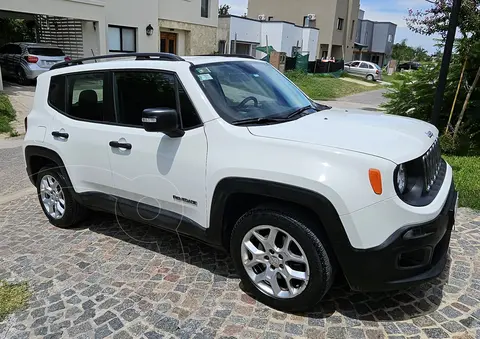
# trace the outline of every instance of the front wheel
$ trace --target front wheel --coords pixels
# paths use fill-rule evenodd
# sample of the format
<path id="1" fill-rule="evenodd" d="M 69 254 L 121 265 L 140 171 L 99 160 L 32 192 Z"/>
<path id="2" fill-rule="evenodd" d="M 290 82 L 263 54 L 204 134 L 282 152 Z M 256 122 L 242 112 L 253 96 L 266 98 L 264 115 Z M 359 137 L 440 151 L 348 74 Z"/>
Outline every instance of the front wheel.
<path id="1" fill-rule="evenodd" d="M 292 312 L 308 311 L 319 302 L 329 289 L 333 281 L 334 275 L 333 263 L 330 259 L 324 246 L 314 230 L 321 226 L 295 212 L 284 212 L 280 209 L 266 207 L 253 209 L 245 214 L 237 221 L 231 236 L 231 255 L 238 272 L 246 289 L 252 293 L 263 303 L 277 309 Z"/>

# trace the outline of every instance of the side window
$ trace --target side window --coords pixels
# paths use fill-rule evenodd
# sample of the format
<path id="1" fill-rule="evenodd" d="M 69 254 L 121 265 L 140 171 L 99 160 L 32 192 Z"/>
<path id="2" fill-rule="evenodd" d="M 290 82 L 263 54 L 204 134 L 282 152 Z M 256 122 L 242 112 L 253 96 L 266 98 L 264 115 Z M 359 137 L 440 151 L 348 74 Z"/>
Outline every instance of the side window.
<path id="1" fill-rule="evenodd" d="M 353 62 L 352 64 L 351 62 L 351 67 L 359 67 L 360 63 L 361 62 Z"/>
<path id="2" fill-rule="evenodd" d="M 365 63 L 361 63 L 360 68 L 366 69 L 370 68 L 367 66 L 369 65 Z"/>
<path id="3" fill-rule="evenodd" d="M 142 123 L 141 119 L 143 110 L 149 108 L 168 108 L 177 109 L 177 104 L 175 86 L 175 75 L 158 72 L 144 72 L 126 71 L 126 72 L 115 72 L 117 118 L 119 123 L 127 125 L 141 127 Z M 182 120 L 184 128 L 190 128 L 195 127 L 201 124 L 194 107 L 183 88 L 178 84 L 179 88 L 180 108 L 182 112 Z"/>
<path id="4" fill-rule="evenodd" d="M 369 70 L 370 69 L 374 69 L 375 68 L 371 65 L 368 65 Z"/>
<path id="5" fill-rule="evenodd" d="M 114 122 L 115 120 L 109 109 L 106 106 L 104 100 L 104 81 L 107 73 L 99 72 L 101 73 L 76 74 L 68 75 L 67 80 L 68 96 L 66 108 L 66 113 L 72 117 L 97 122 Z"/>
<path id="6" fill-rule="evenodd" d="M 57 110 L 61 112 L 65 112 L 65 76 L 61 75 L 51 77 L 49 89 L 48 100 L 49 105 Z"/>

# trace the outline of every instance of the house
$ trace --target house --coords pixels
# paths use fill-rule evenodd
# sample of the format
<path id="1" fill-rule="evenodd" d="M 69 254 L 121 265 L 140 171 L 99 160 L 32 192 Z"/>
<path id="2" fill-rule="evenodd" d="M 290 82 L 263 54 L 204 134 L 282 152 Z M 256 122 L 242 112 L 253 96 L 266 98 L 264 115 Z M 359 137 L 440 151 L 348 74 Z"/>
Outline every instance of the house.
<path id="1" fill-rule="evenodd" d="M 309 60 L 314 61 L 316 57 L 316 52 L 318 41 L 319 30 L 315 28 L 299 26 L 289 22 L 281 21 L 265 21 L 230 15 L 219 16 L 217 33 L 218 45 L 218 52 L 221 54 L 245 54 L 260 58 L 264 57 L 266 54 L 256 50 L 256 46 L 272 46 L 277 52 L 286 52 L 287 56 L 293 56 L 296 52 L 309 53 Z"/>
<path id="2" fill-rule="evenodd" d="M 185 55 L 213 53 L 216 49 L 216 40 L 218 0 L 144 0 L 140 1 L 118 0 L 2 0 L 0 4 L 0 17 L 12 17 L 29 18 L 35 20 L 36 24 L 38 42 L 52 43 L 63 49 L 70 56 L 79 57 L 113 53 L 132 52 L 156 52 L 161 51 Z"/>
<path id="3" fill-rule="evenodd" d="M 358 16 L 359 4 L 359 0 L 298 0 L 294 1 L 288 0 L 248 0 L 248 18 L 270 21 L 284 21 L 291 22 L 299 26 L 317 28 L 319 29 L 319 35 L 316 53 L 316 58 L 329 57 L 334 57 L 338 60 L 342 59 L 349 62 L 353 56 L 354 43 L 356 24 Z"/>
<path id="4" fill-rule="evenodd" d="M 354 50 L 355 60 L 359 60 L 370 61 L 382 67 L 386 65 L 390 59 L 395 39 L 397 25 L 390 22 L 382 22 L 367 20 L 364 19 L 364 10 L 359 10 L 358 26 L 355 41 L 355 48 Z"/>

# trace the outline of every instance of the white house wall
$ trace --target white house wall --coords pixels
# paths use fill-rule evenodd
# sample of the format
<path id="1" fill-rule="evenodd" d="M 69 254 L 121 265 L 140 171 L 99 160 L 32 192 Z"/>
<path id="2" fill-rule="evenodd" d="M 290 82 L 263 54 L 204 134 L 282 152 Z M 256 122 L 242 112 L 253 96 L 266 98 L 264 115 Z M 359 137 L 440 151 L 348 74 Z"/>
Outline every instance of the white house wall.
<path id="1" fill-rule="evenodd" d="M 303 37 L 302 28 L 300 28 L 291 24 L 283 24 L 281 43 L 281 47 L 280 51 L 286 52 L 288 57 L 292 57 L 292 47 L 297 46 L 297 42 L 299 47 L 301 46 Z"/>
<path id="2" fill-rule="evenodd" d="M 309 61 L 315 61 L 316 59 L 318 45 L 319 31 L 314 29 L 304 28 L 302 29 L 303 41 L 302 51 L 308 51 L 309 53 Z"/>
<path id="3" fill-rule="evenodd" d="M 257 21 L 241 19 L 242 18 L 230 17 L 230 41 L 235 40 L 235 34 L 237 34 L 237 41 L 249 42 L 258 44 L 260 42 L 260 38 L 262 23 Z"/>
<path id="4" fill-rule="evenodd" d="M 162 19 L 189 23 L 194 24 L 217 27 L 218 19 L 218 11 L 219 5 L 218 0 L 210 0 L 209 7 L 209 17 L 205 18 L 201 17 L 201 0 L 155 0 L 158 2 L 157 19 Z M 131 5 L 137 7 L 138 1 Z"/>

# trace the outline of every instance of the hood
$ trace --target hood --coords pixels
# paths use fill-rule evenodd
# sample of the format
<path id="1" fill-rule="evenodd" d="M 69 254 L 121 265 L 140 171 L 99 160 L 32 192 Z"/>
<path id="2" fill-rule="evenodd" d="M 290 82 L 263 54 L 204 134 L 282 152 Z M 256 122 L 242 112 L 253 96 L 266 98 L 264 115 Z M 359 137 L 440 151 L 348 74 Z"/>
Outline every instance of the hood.
<path id="1" fill-rule="evenodd" d="M 438 135 L 438 131 L 436 127 L 428 123 L 416 119 L 360 110 L 344 109 L 333 109 L 317 112 L 289 122 L 277 124 L 258 126 L 248 126 L 249 132 L 256 136 L 288 140 L 298 142 L 324 146 L 359 152 L 387 159 L 399 164 L 421 156 L 428 150 Z"/>

